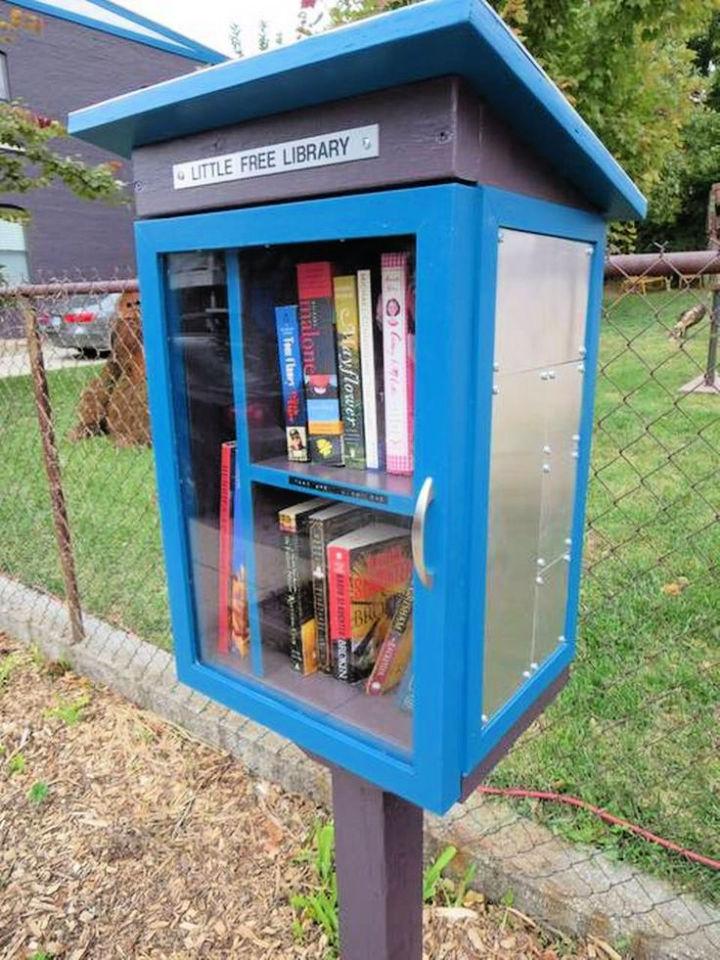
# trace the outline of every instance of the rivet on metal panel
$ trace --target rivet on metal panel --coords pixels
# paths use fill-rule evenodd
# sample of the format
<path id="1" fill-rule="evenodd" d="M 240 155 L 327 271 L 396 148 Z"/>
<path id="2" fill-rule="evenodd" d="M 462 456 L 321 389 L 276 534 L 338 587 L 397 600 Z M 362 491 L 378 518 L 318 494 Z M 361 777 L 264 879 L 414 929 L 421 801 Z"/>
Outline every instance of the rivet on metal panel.
<path id="1" fill-rule="evenodd" d="M 541 371 L 540 375 L 540 379 L 544 381 L 548 380 L 549 376 L 548 371 Z"/>
<path id="2" fill-rule="evenodd" d="M 499 363 L 495 362 L 493 364 L 493 372 L 497 373 L 500 369 L 500 367 Z"/>
<path id="3" fill-rule="evenodd" d="M 560 635 L 558 638 L 558 643 L 562 644 L 567 642 L 566 639 L 567 638 L 563 635 Z"/>
<path id="4" fill-rule="evenodd" d="M 532 662 L 530 666 L 531 666 L 531 670 L 534 672 L 538 670 L 540 665 L 536 662 Z"/>
<path id="5" fill-rule="evenodd" d="M 544 463 L 542 468 L 543 472 L 547 474 L 547 473 L 551 472 L 551 468 L 550 464 L 546 463 Z"/>
<path id="6" fill-rule="evenodd" d="M 482 713 L 481 719 L 482 723 L 487 724 L 489 719 L 487 714 Z"/>
<path id="7" fill-rule="evenodd" d="M 579 451 L 575 450 L 572 453 L 572 458 L 575 459 L 579 459 Z"/>
<path id="8" fill-rule="evenodd" d="M 587 256 L 591 257 L 592 256 L 594 252 L 594 248 L 591 246 L 585 249 L 587 250 L 585 251 L 586 255 Z"/>
<path id="9" fill-rule="evenodd" d="M 552 370 L 548 372 L 548 379 L 553 380 L 557 379 L 556 378 L 556 371 Z"/>
<path id="10" fill-rule="evenodd" d="M 499 393 L 499 386 L 497 385 L 493 385 L 492 391 L 493 395 L 498 395 Z"/>
<path id="11" fill-rule="evenodd" d="M 577 366 L 577 370 L 581 373 L 585 373 L 585 365 L 583 362 L 579 362 Z"/>
<path id="12" fill-rule="evenodd" d="M 543 448 L 543 453 L 546 454 L 550 454 L 551 452 L 551 448 L 549 445 L 545 445 Z"/>
<path id="13" fill-rule="evenodd" d="M 504 241 L 504 231 L 500 230 L 498 232 L 498 243 L 503 243 Z"/>
<path id="14" fill-rule="evenodd" d="M 565 545 L 569 547 L 572 546 L 572 539 L 568 537 L 564 541 Z"/>
<path id="15" fill-rule="evenodd" d="M 581 346 L 579 349 L 578 354 L 580 358 L 580 359 L 584 359 L 587 355 L 587 351 L 585 347 Z"/>
<path id="16" fill-rule="evenodd" d="M 524 672 L 523 670 L 522 676 L 527 679 L 531 678 L 531 674 L 530 670 L 525 670 Z"/>
<path id="17" fill-rule="evenodd" d="M 543 567 L 547 564 L 544 558 L 538 558 L 536 562 L 538 567 Z"/>
<path id="18" fill-rule="evenodd" d="M 544 578 L 541 576 L 537 576 L 535 579 L 536 584 L 539 585 L 543 585 L 544 583 Z"/>
<path id="19" fill-rule="evenodd" d="M 563 560 L 566 562 L 570 562 L 571 560 L 571 554 L 569 553 L 565 553 L 563 556 Z"/>
<path id="20" fill-rule="evenodd" d="M 581 438 L 579 434 L 574 434 L 573 433 L 572 438 L 573 443 L 577 443 L 576 444 L 580 442 Z"/>

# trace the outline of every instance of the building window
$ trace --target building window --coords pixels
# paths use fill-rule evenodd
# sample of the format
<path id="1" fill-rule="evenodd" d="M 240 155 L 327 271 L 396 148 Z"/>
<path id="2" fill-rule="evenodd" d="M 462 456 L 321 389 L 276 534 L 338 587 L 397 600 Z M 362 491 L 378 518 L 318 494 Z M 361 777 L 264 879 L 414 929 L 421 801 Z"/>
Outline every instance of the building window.
<path id="1" fill-rule="evenodd" d="M 27 282 L 29 278 L 26 237 L 26 231 L 23 224 L 1 219 L 3 213 L 10 210 L 17 212 L 17 208 L 0 208 L 0 284 L 12 285 Z"/>
<path id="2" fill-rule="evenodd" d="M 4 52 L 0 52 L 0 101 L 10 101 L 10 91 L 8 67 L 6 54 Z"/>

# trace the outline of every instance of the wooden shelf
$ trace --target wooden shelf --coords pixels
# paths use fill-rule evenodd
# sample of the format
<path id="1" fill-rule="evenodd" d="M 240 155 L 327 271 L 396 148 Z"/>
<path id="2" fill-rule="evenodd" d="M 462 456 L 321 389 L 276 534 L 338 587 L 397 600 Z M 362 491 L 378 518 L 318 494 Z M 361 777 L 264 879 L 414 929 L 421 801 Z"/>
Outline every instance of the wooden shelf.
<path id="1" fill-rule="evenodd" d="M 290 490 L 323 496 L 411 517 L 414 511 L 413 477 L 387 474 L 383 471 L 359 470 L 342 467 L 329 467 L 313 463 L 293 463 L 281 456 L 249 465 L 250 480 Z"/>

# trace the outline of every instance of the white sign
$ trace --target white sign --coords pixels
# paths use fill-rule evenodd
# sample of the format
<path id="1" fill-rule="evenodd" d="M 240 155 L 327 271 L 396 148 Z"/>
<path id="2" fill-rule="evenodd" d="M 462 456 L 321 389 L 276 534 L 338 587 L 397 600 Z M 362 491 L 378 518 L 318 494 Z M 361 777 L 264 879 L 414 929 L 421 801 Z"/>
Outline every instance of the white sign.
<path id="1" fill-rule="evenodd" d="M 262 146 L 229 154 L 180 163 L 173 165 L 173 180 L 175 189 L 182 189 L 256 177 L 379 157 L 379 125 L 375 124 L 266 146 Z"/>

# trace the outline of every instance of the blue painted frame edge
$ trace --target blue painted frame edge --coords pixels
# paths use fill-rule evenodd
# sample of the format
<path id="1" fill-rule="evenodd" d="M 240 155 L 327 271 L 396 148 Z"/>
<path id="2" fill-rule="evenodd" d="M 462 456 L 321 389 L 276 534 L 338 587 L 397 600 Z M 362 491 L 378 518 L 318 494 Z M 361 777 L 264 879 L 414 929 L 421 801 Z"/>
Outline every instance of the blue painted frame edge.
<path id="1" fill-rule="evenodd" d="M 582 550 L 590 461 L 604 273 L 606 225 L 600 216 L 485 186 L 483 192 L 483 224 L 481 242 L 484 255 L 491 258 L 492 275 L 485 269 L 480 269 L 486 287 L 482 296 L 478 327 L 488 323 L 494 328 L 497 245 L 497 231 L 503 228 L 520 230 L 585 242 L 593 245 L 586 332 L 586 372 L 583 390 L 580 432 L 581 439 L 572 527 L 573 546 L 568 581 L 568 596 L 565 624 L 565 641 L 541 666 L 537 673 L 521 686 L 485 727 L 476 723 L 482 712 L 482 644 L 468 670 L 467 723 L 465 775 L 470 776 L 472 772 L 573 660 L 575 655 L 580 584 L 582 569 Z M 487 400 L 491 390 L 493 349 L 485 365 L 490 367 L 489 381 L 487 368 L 479 379 L 478 398 L 480 412 L 489 426 L 491 413 Z M 486 518 L 489 487 L 489 440 L 477 464 L 480 502 L 485 504 Z M 478 567 L 484 576 L 486 568 L 487 531 L 486 526 Z M 492 347 L 492 334 L 486 334 L 482 345 Z M 479 622 L 480 635 L 484 635 L 484 622 Z"/>
<path id="2" fill-rule="evenodd" d="M 109 24 L 40 0 L 13 0 L 14 5 L 24 8 L 36 13 L 54 17 L 105 33 L 136 42 L 204 64 L 219 64 L 227 61 L 228 57 L 167 28 L 162 25 L 106 0 L 92 0 L 95 5 L 163 35 L 169 38 L 164 42 L 157 38 L 150 37 L 113 24 Z"/>
<path id="3" fill-rule="evenodd" d="M 440 724 L 427 710 L 423 735 L 415 723 L 415 765 L 404 762 L 375 739 L 371 746 L 360 734 L 329 726 L 316 715 L 250 685 L 244 685 L 197 661 L 194 608 L 189 565 L 189 546 L 180 491 L 169 350 L 164 330 L 165 288 L 160 266 L 161 255 L 188 249 L 211 248 L 231 251 L 239 245 L 292 241 L 293 231 L 304 240 L 338 239 L 338 222 L 343 222 L 346 237 L 413 233 L 430 245 L 430 232 L 456 236 L 452 226 L 461 213 L 465 230 L 478 189 L 457 184 L 339 198 L 136 223 L 136 236 L 149 372 L 149 393 L 164 546 L 169 580 L 176 584 L 169 591 L 179 679 L 228 706 L 265 722 L 303 747 L 429 809 L 442 814 L 459 795 L 461 726 L 451 699 L 447 698 Z M 421 748 L 423 741 L 435 743 L 426 763 Z M 469 239 L 461 229 L 454 240 L 459 248 Z M 440 642 L 434 652 L 440 660 L 445 656 Z M 373 207 L 382 217 L 368 218 Z M 418 191 L 422 191 L 422 204 L 416 202 Z M 458 746 L 445 750 L 445 741 Z M 418 684 L 418 699 L 423 696 Z"/>

